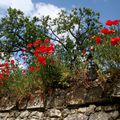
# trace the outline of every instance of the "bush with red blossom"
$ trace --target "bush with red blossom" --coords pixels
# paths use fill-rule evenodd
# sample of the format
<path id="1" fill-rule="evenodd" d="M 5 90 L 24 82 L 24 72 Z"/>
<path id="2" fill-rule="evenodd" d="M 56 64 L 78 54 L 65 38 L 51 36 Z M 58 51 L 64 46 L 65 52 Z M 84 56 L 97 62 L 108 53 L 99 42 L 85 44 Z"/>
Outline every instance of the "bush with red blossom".
<path id="1" fill-rule="evenodd" d="M 120 31 L 119 20 L 108 20 L 107 22 L 106 20 L 106 24 L 108 27 L 109 28 L 105 27 L 100 31 L 100 32 L 98 36 L 96 36 L 96 44 L 98 45 L 95 45 L 96 55 L 96 60 L 100 66 L 101 64 L 103 68 L 108 67 L 108 68 L 112 67 L 116 67 L 119 68 L 120 66 Z"/>

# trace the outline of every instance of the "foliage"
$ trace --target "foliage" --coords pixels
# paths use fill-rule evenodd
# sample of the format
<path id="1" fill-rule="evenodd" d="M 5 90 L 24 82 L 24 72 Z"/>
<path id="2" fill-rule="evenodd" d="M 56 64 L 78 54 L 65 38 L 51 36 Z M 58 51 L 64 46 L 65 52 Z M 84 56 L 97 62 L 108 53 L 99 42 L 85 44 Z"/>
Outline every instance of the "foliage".
<path id="1" fill-rule="evenodd" d="M 42 91 L 41 84 L 42 84 L 40 80 L 36 80 L 35 75 L 27 73 L 27 70 L 25 74 L 24 71 L 19 69 L 18 67 L 11 75 L 10 73 L 9 80 L 7 82 L 7 88 L 10 88 L 7 90 L 3 92 L 7 92 L 6 91 L 9 93 L 12 93 L 10 94 L 17 96 L 15 97 L 25 96 L 29 94 L 34 92 L 39 89 L 40 90 Z M 5 90 L 4 88 L 3 90 Z"/>
<path id="2" fill-rule="evenodd" d="M 101 27 L 102 26 L 100 22 L 99 21 L 100 14 L 95 12 L 91 9 L 87 8 L 79 8 L 81 9 L 74 8 L 69 12 L 62 10 L 59 14 L 58 13 L 59 17 L 53 20 L 52 25 L 56 27 L 55 28 L 53 31 L 52 28 L 49 24 L 49 30 L 50 30 L 53 37 L 57 39 L 53 39 L 54 41 L 58 41 L 60 43 L 58 44 L 57 45 L 56 50 L 57 54 L 68 66 L 72 68 L 73 66 L 76 67 L 77 67 L 81 60 L 81 55 L 83 50 L 90 46 L 90 40 L 93 35 L 97 34 L 97 33 Z M 47 28 L 47 25 L 46 26 Z M 63 37 L 60 37 L 61 36 Z"/>
<path id="3" fill-rule="evenodd" d="M 54 44 L 50 42 L 50 40 L 49 39 L 45 39 L 44 42 L 40 41 L 41 40 L 37 40 L 32 44 L 35 46 L 35 50 L 33 51 L 34 57 L 33 55 L 32 61 L 29 67 L 29 69 L 32 73 L 33 72 L 35 71 L 37 75 L 41 78 L 43 85 L 45 88 L 52 87 L 53 87 L 53 88 L 57 86 L 59 87 L 60 83 L 60 81 L 63 75 L 62 76 L 63 71 L 62 68 L 64 68 L 61 62 L 55 57 L 53 53 L 54 53 L 55 49 L 54 51 Z"/>
<path id="4" fill-rule="evenodd" d="M 102 32 L 99 32 L 99 36 L 96 37 L 96 41 L 97 45 L 95 45 L 95 54 L 94 58 L 95 57 L 97 62 L 98 62 L 99 67 L 104 68 L 102 69 L 118 68 L 120 67 L 120 53 L 119 55 L 120 51 L 120 39 L 119 34 L 120 36 L 119 26 L 119 22 L 118 20 L 118 24 L 113 24 L 109 26 L 109 30 L 108 28 L 104 28 L 100 31 Z M 109 21 L 105 22 L 108 23 L 108 22 Z"/>
<path id="5" fill-rule="evenodd" d="M 71 75 L 71 71 L 76 71 L 76 77 L 79 81 L 83 79 L 88 80 L 92 75 L 95 78 L 90 80 L 96 80 L 97 73 L 98 71 L 98 78 L 106 81 L 106 77 L 100 69 L 97 71 L 96 64 L 103 69 L 109 68 L 112 77 L 118 79 L 115 75 L 116 73 L 119 74 L 120 60 L 120 33 L 119 20 L 109 20 L 105 23 L 110 27 L 104 29 L 99 21 L 99 14 L 88 8 L 81 8 L 79 9 L 75 8 L 68 12 L 63 10 L 58 14 L 58 18 L 52 20 L 49 16 L 39 19 L 35 17 L 33 18 L 25 17 L 22 11 L 10 8 L 9 7 L 7 16 L 1 19 L 0 26 L 0 51 L 4 54 L 6 58 L 4 59 L 1 53 L 0 58 L 6 62 L 0 63 L 0 89 L 3 90 L 15 93 L 17 95 L 26 95 L 29 93 L 39 89 L 42 92 L 47 92 L 48 88 L 52 86 L 52 88 L 68 86 L 67 79 Z M 15 56 L 15 54 L 19 54 L 23 61 L 23 65 L 28 63 L 28 67 L 24 70 L 19 68 L 19 63 L 15 63 L 15 61 L 9 59 L 11 54 Z M 91 76 L 87 76 L 90 74 Z"/>
<path id="6" fill-rule="evenodd" d="M 120 79 L 120 68 L 111 68 L 107 70 L 107 74 L 108 73 L 110 78 L 115 81 L 119 81 Z"/>
<path id="7" fill-rule="evenodd" d="M 35 18 L 26 17 L 25 18 L 24 13 L 19 10 L 14 9 L 10 8 L 9 7 L 7 15 L 1 19 L 0 24 L 0 51 L 5 53 L 4 54 L 9 58 L 10 54 L 13 54 L 18 52 L 21 51 L 26 48 L 27 44 L 30 42 L 34 42 L 38 37 L 38 36 L 42 39 L 44 39 L 44 33 L 42 28 L 39 24 L 38 26 L 38 18 L 34 17 Z M 31 54 L 31 51 L 29 51 L 27 52 Z"/>
<path id="8" fill-rule="evenodd" d="M 31 49 L 32 49 L 32 52 L 33 56 L 31 57 L 31 61 L 29 65 L 28 69 L 20 69 L 18 66 L 18 62 L 16 65 L 14 60 L 10 60 L 10 62 L 6 62 L 2 64 L 0 64 L 0 87 L 2 91 L 6 92 L 10 92 L 18 96 L 24 96 L 30 93 L 32 93 L 36 91 L 37 90 L 41 91 L 41 93 L 46 92 L 50 87 L 54 88 L 64 86 L 65 83 L 65 82 L 61 80 L 64 80 L 64 74 L 63 76 L 63 72 L 65 72 L 64 68 L 65 68 L 59 60 L 53 56 L 54 50 L 54 44 L 50 42 L 50 40 L 49 39 L 45 39 L 44 42 L 41 40 L 39 39 L 32 43 L 28 43 L 27 48 L 24 52 L 26 52 Z M 26 57 L 24 60 L 25 61 L 28 59 L 27 56 Z M 33 48 L 34 45 L 34 50 Z M 64 84 L 62 84 L 63 82 Z"/>
<path id="9" fill-rule="evenodd" d="M 25 17 L 23 13 L 19 10 L 18 10 L 10 8 L 8 10 L 8 14 L 6 17 L 2 18 L 0 25 L 0 35 L 1 41 L 0 39 L 1 51 L 2 51 L 8 55 L 11 53 L 17 52 L 26 49 L 28 43 L 33 42 L 39 37 L 40 39 L 49 38 L 54 41 L 58 42 L 59 44 L 56 43 L 56 54 L 66 64 L 70 67 L 77 66 L 80 61 L 81 57 L 81 51 L 85 49 L 85 48 L 89 46 L 91 37 L 95 34 L 97 33 L 101 26 L 101 24 L 99 21 L 99 13 L 94 12 L 92 9 L 86 8 L 81 8 L 79 9 L 75 8 L 73 9 L 69 12 L 63 10 L 59 13 L 59 17 L 54 19 L 55 20 L 51 20 L 49 16 L 45 17 L 44 16 L 40 19 L 39 19 L 35 17 L 33 18 Z M 32 51 L 28 51 L 29 54 Z M 62 35 L 64 37 L 59 37 Z"/>

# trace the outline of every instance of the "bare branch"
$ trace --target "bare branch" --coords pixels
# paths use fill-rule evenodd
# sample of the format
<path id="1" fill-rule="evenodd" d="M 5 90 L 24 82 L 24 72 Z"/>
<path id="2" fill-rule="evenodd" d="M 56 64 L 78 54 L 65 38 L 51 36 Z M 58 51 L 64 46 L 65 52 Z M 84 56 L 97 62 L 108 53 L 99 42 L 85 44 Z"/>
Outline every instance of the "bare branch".
<path id="1" fill-rule="evenodd" d="M 61 40 L 54 32 L 50 26 L 49 25 L 49 29 L 50 29 L 52 33 L 57 39 L 53 38 L 48 36 L 49 38 L 53 40 L 58 42 L 59 43 L 68 51 L 68 49 L 63 43 L 62 41 L 61 43 Z"/>
<path id="2" fill-rule="evenodd" d="M 76 39 L 77 39 L 77 38 L 71 30 L 69 29 L 70 34 Z"/>

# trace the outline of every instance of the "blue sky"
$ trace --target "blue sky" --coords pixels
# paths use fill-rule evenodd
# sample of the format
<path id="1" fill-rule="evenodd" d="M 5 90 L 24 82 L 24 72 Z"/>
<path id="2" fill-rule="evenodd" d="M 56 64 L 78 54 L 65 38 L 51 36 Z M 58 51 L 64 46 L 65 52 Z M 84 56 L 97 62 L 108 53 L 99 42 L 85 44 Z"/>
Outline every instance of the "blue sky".
<path id="1" fill-rule="evenodd" d="M 100 12 L 101 16 L 101 20 L 104 21 L 106 21 L 108 19 L 120 19 L 120 13 L 119 15 L 120 9 L 120 0 L 31 0 L 36 3 L 40 2 L 49 3 L 59 7 L 63 7 L 69 9 L 71 9 L 73 7 L 88 7 L 92 8 L 92 9 L 97 11 Z"/>
<path id="2" fill-rule="evenodd" d="M 104 23 L 106 20 L 111 19 L 111 20 L 116 19 L 120 19 L 120 13 L 119 15 L 120 7 L 120 0 L 0 0 L 0 12 L 0 16 L 2 16 L 1 14 L 6 12 L 3 11 L 5 10 L 9 7 L 18 8 L 16 9 L 21 9 L 26 15 L 33 16 L 37 16 L 39 17 L 41 15 L 49 15 L 54 18 L 59 11 L 63 8 L 67 10 L 69 10 L 74 7 L 87 7 L 91 8 L 96 11 L 101 13 L 100 21 Z"/>

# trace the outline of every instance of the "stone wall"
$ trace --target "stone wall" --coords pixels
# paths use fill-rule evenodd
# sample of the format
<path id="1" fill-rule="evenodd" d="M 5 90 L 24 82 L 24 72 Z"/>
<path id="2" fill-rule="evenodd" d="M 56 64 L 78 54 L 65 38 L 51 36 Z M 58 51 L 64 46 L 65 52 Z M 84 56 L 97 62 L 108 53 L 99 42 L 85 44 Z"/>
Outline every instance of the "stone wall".
<path id="1" fill-rule="evenodd" d="M 0 113 L 0 120 L 120 120 L 120 105 L 117 104 L 111 105 L 98 106 L 94 105 L 91 104 L 91 105 L 84 107 L 77 107 L 77 108 L 73 106 L 71 108 L 67 107 L 63 108 L 51 108 L 45 109 L 37 107 L 26 109 L 19 110 L 17 109 L 11 110 L 13 109 L 5 110 L 1 110 Z"/>
<path id="2" fill-rule="evenodd" d="M 96 83 L 94 86 L 87 88 L 86 87 L 77 85 L 77 82 L 71 85 L 73 86 L 69 89 L 70 88 L 64 89 L 60 89 L 48 90 L 49 94 L 44 96 L 39 93 L 39 91 L 31 95 L 24 98 L 20 99 L 19 100 L 14 97 L 6 96 L 0 97 L 0 120 L 120 120 L 120 100 L 115 94 L 115 97 L 112 93 L 112 98 L 110 95 L 112 90 L 108 87 L 109 91 L 105 90 L 102 86 L 96 86 Z"/>

